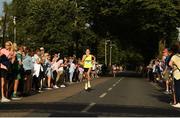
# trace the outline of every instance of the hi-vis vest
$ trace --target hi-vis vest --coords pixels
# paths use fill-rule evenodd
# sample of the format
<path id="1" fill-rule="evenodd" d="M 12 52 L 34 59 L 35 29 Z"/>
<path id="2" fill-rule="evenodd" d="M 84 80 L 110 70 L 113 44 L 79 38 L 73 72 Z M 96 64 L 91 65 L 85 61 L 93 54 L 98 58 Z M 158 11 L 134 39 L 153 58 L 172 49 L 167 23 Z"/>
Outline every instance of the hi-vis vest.
<path id="1" fill-rule="evenodd" d="M 92 61 L 92 55 L 89 55 L 89 56 L 85 58 L 84 63 L 84 68 L 91 68 L 93 66 Z"/>

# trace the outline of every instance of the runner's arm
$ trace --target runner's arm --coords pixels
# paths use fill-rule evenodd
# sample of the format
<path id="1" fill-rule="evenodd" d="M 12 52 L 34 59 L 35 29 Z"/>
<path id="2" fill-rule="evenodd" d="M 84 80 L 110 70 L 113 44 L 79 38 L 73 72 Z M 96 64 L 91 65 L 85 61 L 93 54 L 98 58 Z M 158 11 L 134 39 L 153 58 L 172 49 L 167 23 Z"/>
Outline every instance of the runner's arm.
<path id="1" fill-rule="evenodd" d="M 83 55 L 82 60 L 83 63 L 86 57 L 86 55 Z"/>
<path id="2" fill-rule="evenodd" d="M 93 54 L 92 56 L 94 59 L 95 62 L 96 60 L 96 58 Z"/>

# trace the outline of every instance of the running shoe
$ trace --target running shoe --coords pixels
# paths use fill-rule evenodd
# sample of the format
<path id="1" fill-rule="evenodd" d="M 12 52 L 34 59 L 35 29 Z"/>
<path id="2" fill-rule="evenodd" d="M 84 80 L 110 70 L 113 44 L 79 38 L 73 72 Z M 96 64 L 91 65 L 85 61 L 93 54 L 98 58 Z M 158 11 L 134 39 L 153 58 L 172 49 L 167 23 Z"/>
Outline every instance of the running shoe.
<path id="1" fill-rule="evenodd" d="M 42 88 L 41 89 L 40 87 L 38 92 L 40 93 L 44 92 Z"/>
<path id="2" fill-rule="evenodd" d="M 172 105 L 172 106 L 176 108 L 180 108 L 180 103 L 176 103 L 178 104 Z"/>
<path id="3" fill-rule="evenodd" d="M 49 88 L 45 88 L 48 90 L 52 90 L 52 88 L 48 87 Z"/>
<path id="4" fill-rule="evenodd" d="M 169 91 L 165 91 L 164 94 L 169 94 Z"/>
<path id="5" fill-rule="evenodd" d="M 67 87 L 64 85 L 59 86 L 62 88 L 63 88 Z"/>
<path id="6" fill-rule="evenodd" d="M 91 88 L 87 88 L 86 90 L 85 88 L 85 91 L 90 92 L 94 89 Z"/>
<path id="7" fill-rule="evenodd" d="M 37 92 L 41 93 L 45 91 L 40 90 Z"/>
<path id="8" fill-rule="evenodd" d="M 6 98 L 7 97 L 2 97 L 1 102 L 9 102 L 12 101 Z"/>
<path id="9" fill-rule="evenodd" d="M 22 98 L 18 96 L 18 95 L 13 93 L 11 99 L 14 100 L 21 100 Z"/>
<path id="10" fill-rule="evenodd" d="M 57 89 L 60 88 L 56 85 L 52 87 L 55 89 Z"/>

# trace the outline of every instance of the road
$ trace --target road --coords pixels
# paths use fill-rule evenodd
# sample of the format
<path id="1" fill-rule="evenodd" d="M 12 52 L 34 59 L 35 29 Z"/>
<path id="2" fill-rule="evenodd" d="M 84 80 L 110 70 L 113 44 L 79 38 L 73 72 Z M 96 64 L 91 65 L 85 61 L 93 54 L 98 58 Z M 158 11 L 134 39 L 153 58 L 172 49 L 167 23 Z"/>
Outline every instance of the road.
<path id="1" fill-rule="evenodd" d="M 13 101 L 9 103 L 0 103 L 0 116 L 15 116 L 19 117 L 24 116 L 31 116 L 29 117 L 38 116 L 36 117 L 45 116 L 85 116 L 102 117 L 117 116 L 115 117 L 126 116 L 148 116 L 150 117 L 157 116 L 161 117 L 166 116 L 180 116 L 180 109 L 174 108 L 169 105 L 170 100 L 169 96 L 164 94 L 162 89 L 156 85 L 149 83 L 146 79 L 136 76 L 131 73 L 125 73 L 126 77 L 120 76 L 115 78 L 111 77 L 102 77 L 98 79 L 92 81 L 93 89 L 90 93 L 83 90 L 83 83 L 77 83 L 72 85 L 65 88 L 61 88 L 54 90 L 49 90 L 39 94 L 34 95 L 29 97 L 25 97 L 20 101 Z M 127 75 L 132 75 L 128 77 Z"/>

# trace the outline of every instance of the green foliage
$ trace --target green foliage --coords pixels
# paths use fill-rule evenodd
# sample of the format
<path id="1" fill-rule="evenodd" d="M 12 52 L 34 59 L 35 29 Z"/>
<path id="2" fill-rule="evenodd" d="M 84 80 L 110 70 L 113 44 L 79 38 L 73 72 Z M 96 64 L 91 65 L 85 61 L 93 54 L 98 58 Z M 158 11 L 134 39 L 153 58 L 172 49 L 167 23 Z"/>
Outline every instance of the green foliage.
<path id="1" fill-rule="evenodd" d="M 166 45 L 170 44 L 174 40 L 176 40 L 177 34 L 176 27 L 180 26 L 180 4 L 177 0 L 171 1 L 173 0 L 13 0 L 13 2 L 10 6 L 9 14 L 17 16 L 17 35 L 19 43 L 25 44 L 35 48 L 41 46 L 43 46 L 49 50 L 53 51 L 57 51 L 60 49 L 67 54 L 71 55 L 75 53 L 81 56 L 85 48 L 91 48 L 93 53 L 98 56 L 98 59 L 104 64 L 104 39 L 110 38 L 114 43 L 112 50 L 112 58 L 113 63 L 129 63 L 127 62 L 135 63 L 144 60 L 149 60 L 158 52 L 159 46 L 158 48 L 159 40 L 163 38 L 166 40 Z M 84 25 L 88 23 L 90 27 Z M 12 28 L 8 31 L 12 33 Z"/>
<path id="2" fill-rule="evenodd" d="M 89 9 L 91 17 L 94 22 L 94 31 L 103 38 L 108 31 L 111 35 L 117 37 L 119 40 L 119 44 L 123 49 L 127 49 L 133 46 L 136 51 L 141 53 L 145 58 L 146 61 L 152 58 L 158 50 L 158 43 L 161 38 L 165 39 L 168 46 L 172 40 L 176 40 L 177 34 L 176 26 L 179 26 L 180 20 L 179 13 L 180 13 L 174 3 L 170 0 L 95 0 L 91 1 L 89 0 Z"/>

